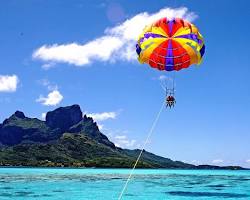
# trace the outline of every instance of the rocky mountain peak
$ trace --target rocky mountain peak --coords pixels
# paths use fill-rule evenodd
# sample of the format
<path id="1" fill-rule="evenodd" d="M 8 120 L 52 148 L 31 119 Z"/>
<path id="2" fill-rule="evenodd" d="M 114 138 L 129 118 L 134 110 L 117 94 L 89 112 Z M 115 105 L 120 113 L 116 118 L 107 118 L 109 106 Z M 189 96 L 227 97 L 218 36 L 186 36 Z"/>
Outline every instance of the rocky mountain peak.
<path id="1" fill-rule="evenodd" d="M 16 111 L 14 114 L 15 117 L 22 119 L 26 118 L 25 117 L 24 113 L 20 111 Z"/>
<path id="2" fill-rule="evenodd" d="M 63 107 L 58 108 L 53 111 L 48 112 L 46 116 L 46 124 L 51 128 L 59 128 L 63 131 L 65 131 L 69 129 L 72 126 L 78 123 L 82 120 L 82 112 L 80 106 L 75 104 L 75 105 Z"/>
<path id="3" fill-rule="evenodd" d="M 19 111 L 16 111 L 16 112 L 7 119 L 6 118 L 3 122 L 3 125 L 5 125 L 14 120 L 19 119 L 25 119 L 26 118 L 23 112 Z"/>
<path id="4" fill-rule="evenodd" d="M 94 121 L 92 117 L 89 117 L 85 114 L 84 113 L 83 120 L 85 122 L 89 122 L 94 123 Z"/>

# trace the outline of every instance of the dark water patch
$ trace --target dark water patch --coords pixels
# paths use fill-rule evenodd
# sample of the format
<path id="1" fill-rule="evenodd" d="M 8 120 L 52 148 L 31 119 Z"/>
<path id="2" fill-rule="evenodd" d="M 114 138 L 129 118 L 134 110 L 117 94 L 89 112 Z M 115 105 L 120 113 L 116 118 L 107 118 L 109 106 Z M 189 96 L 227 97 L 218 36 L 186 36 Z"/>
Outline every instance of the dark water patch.
<path id="1" fill-rule="evenodd" d="M 250 181 L 250 178 L 240 177 L 239 178 L 233 179 L 231 180 L 237 182 L 241 182 Z"/>
<path id="2" fill-rule="evenodd" d="M 6 180 L 1 180 L 0 183 L 10 183 Z"/>
<path id="3" fill-rule="evenodd" d="M 130 193 L 126 193 L 125 196 L 137 196 L 135 195 Z"/>
<path id="4" fill-rule="evenodd" d="M 109 179 L 114 180 L 118 180 L 123 179 L 118 177 L 117 177 L 113 177 Z"/>
<path id="5" fill-rule="evenodd" d="M 184 188 L 190 189 L 194 187 L 191 186 L 184 186 Z"/>
<path id="6" fill-rule="evenodd" d="M 9 190 L 14 189 L 14 188 L 6 186 L 7 187 L 1 187 L 0 189 L 7 190 Z"/>
<path id="7" fill-rule="evenodd" d="M 225 188 L 230 186 L 227 185 L 221 184 L 218 184 L 214 185 L 209 185 L 205 187 L 214 188 Z"/>
<path id="8" fill-rule="evenodd" d="M 39 196 L 43 197 L 52 197 L 54 195 L 46 194 L 43 194 Z"/>
<path id="9" fill-rule="evenodd" d="M 170 191 L 172 192 L 167 192 L 165 193 L 169 194 L 173 196 L 188 197 L 212 197 L 229 198 L 244 198 L 249 197 L 249 195 L 243 194 L 231 193 L 227 193 L 211 192 L 196 192 L 180 191 Z"/>
<path id="10" fill-rule="evenodd" d="M 220 191 L 224 189 L 222 188 L 214 188 L 214 190 Z"/>
<path id="11" fill-rule="evenodd" d="M 13 194 L 9 193 L 0 193 L 0 197 L 13 197 Z"/>
<path id="12" fill-rule="evenodd" d="M 188 183 L 191 185 L 198 185 L 207 184 L 203 182 L 205 181 L 200 180 L 202 181 L 190 182 Z"/>
<path id="13" fill-rule="evenodd" d="M 43 197 L 52 197 L 54 195 L 45 194 L 37 195 L 39 194 L 34 194 L 28 197 L 38 198 Z"/>
<path id="14" fill-rule="evenodd" d="M 51 192 L 56 193 L 62 193 L 66 191 L 62 190 L 54 190 Z"/>
<path id="15" fill-rule="evenodd" d="M 20 191 L 14 193 L 17 194 L 14 196 L 22 197 L 29 196 L 35 193 L 32 192 Z"/>
<path id="16" fill-rule="evenodd" d="M 35 195 L 31 195 L 31 197 L 38 198 L 41 196 L 37 194 L 33 194 Z"/>
<path id="17" fill-rule="evenodd" d="M 169 186 L 169 184 L 161 182 L 153 181 L 148 181 L 145 183 L 151 184 L 156 186 L 160 186 L 164 187 L 165 186 Z"/>
<path id="18" fill-rule="evenodd" d="M 250 178 L 242 178 L 239 180 L 246 181 L 250 181 Z"/>

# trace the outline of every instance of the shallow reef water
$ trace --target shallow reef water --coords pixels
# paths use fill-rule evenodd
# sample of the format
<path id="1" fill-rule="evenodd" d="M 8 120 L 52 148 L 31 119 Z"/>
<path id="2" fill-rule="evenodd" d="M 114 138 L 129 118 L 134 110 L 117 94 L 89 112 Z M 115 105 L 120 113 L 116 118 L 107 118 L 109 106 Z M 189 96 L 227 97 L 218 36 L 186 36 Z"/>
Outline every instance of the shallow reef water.
<path id="1" fill-rule="evenodd" d="M 23 199 L 28 200 L 30 199 L 51 200 L 117 200 L 120 192 L 130 171 L 126 169 L 82 169 L 60 168 L 0 168 L 0 200 L 18 200 Z M 124 200 L 196 200 L 220 200 L 224 199 L 233 200 L 250 200 L 250 171 L 244 170 L 235 171 L 225 170 L 152 170 L 136 169 L 133 177 L 129 183 L 127 190 L 123 197 Z"/>

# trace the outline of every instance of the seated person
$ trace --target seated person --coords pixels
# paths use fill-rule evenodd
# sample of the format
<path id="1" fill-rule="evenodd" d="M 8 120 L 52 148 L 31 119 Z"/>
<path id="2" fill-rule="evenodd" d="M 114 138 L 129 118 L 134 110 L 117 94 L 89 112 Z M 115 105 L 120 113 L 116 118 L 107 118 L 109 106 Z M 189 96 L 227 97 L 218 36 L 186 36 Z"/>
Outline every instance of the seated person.
<path id="1" fill-rule="evenodd" d="M 172 106 L 173 108 L 176 102 L 175 98 L 173 97 L 175 96 L 170 95 L 168 97 L 167 95 L 166 102 L 166 106 L 171 108 Z"/>

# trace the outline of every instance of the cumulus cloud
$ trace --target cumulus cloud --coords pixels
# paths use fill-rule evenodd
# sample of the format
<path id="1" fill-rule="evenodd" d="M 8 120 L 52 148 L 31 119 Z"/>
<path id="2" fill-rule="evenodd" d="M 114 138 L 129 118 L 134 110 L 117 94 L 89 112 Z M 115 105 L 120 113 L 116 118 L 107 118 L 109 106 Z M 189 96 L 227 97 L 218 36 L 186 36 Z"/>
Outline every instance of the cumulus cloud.
<path id="1" fill-rule="evenodd" d="M 40 96 L 36 101 L 42 103 L 43 105 L 50 106 L 55 106 L 59 104 L 63 99 L 63 97 L 61 93 L 57 90 L 54 90 L 50 92 L 47 96 L 48 97 L 45 97 L 41 95 Z"/>
<path id="2" fill-rule="evenodd" d="M 110 119 L 116 119 L 118 114 L 115 112 L 103 112 L 101 113 L 93 113 L 87 114 L 88 117 L 92 117 L 95 121 L 104 121 Z"/>
<path id="3" fill-rule="evenodd" d="M 16 91 L 19 80 L 17 76 L 15 75 L 0 75 L 0 92 L 14 92 Z"/>
<path id="4" fill-rule="evenodd" d="M 123 135 L 119 135 L 115 136 L 115 139 L 119 140 L 123 140 L 127 139 L 127 136 Z"/>
<path id="5" fill-rule="evenodd" d="M 47 61 L 62 62 L 78 66 L 82 66 L 91 63 L 93 60 L 108 61 L 117 48 L 120 48 L 122 45 L 122 41 L 115 37 L 109 36 L 103 36 L 87 43 L 82 45 L 75 43 L 59 45 L 58 44 L 50 45 L 45 45 L 36 50 L 33 55 L 33 58 L 41 59 L 42 60 Z"/>
<path id="6" fill-rule="evenodd" d="M 116 135 L 113 139 L 113 141 L 117 147 L 129 148 L 133 148 L 135 146 L 136 142 L 136 140 L 134 139 L 130 139 L 125 135 Z"/>
<path id="7" fill-rule="evenodd" d="M 211 162 L 214 164 L 220 164 L 224 162 L 222 159 L 216 159 Z"/>
<path id="8" fill-rule="evenodd" d="M 136 148 L 140 148 L 141 147 L 140 143 L 138 143 L 136 139 L 131 138 L 128 136 L 129 132 L 128 130 L 112 130 L 105 128 L 103 128 L 102 131 L 107 135 L 110 140 L 111 141 L 118 147 L 132 149 Z"/>
<path id="9" fill-rule="evenodd" d="M 138 36 L 146 25 L 151 23 L 156 20 L 162 17 L 169 17 L 167 18 L 180 17 L 192 21 L 197 17 L 193 12 L 189 12 L 186 7 L 177 8 L 175 9 L 166 7 L 162 9 L 155 13 L 151 14 L 147 12 L 143 12 L 136 15 L 128 19 L 122 23 L 116 26 L 108 28 L 104 31 L 104 35 L 100 37 L 87 42 L 83 44 L 75 43 L 60 44 L 44 45 L 34 51 L 32 57 L 49 63 L 66 63 L 71 64 L 77 66 L 84 66 L 91 63 L 95 61 L 105 61 L 114 62 L 118 60 L 127 61 L 131 61 L 136 60 L 135 47 L 135 43 Z M 50 64 L 46 64 L 43 66 L 47 69 L 51 67 Z"/>

